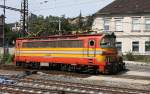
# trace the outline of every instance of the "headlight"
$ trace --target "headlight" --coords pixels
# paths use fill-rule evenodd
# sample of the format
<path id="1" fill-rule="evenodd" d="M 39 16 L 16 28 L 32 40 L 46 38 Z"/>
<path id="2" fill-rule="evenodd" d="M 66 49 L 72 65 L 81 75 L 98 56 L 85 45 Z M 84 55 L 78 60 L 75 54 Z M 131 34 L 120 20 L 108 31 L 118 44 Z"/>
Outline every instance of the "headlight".
<path id="1" fill-rule="evenodd" d="M 112 62 L 112 57 L 110 56 L 106 56 L 106 57 L 105 61 L 109 63 Z"/>

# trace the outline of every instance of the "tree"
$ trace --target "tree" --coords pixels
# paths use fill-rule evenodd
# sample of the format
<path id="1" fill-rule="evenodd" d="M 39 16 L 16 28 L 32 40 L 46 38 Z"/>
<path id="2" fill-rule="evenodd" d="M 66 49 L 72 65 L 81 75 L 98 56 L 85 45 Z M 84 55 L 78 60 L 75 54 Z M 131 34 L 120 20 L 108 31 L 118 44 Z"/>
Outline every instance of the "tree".
<path id="1" fill-rule="evenodd" d="M 83 27 L 83 22 L 82 17 L 82 13 L 80 12 L 78 19 L 78 27 L 79 31 L 81 31 Z"/>
<path id="2" fill-rule="evenodd" d="M 86 31 L 91 29 L 93 21 L 93 16 L 90 16 L 86 18 L 85 16 L 84 20 L 85 19 L 84 21 L 81 13 L 81 11 L 79 15 L 79 16 L 73 19 L 67 18 L 66 19 L 64 15 L 63 17 L 51 16 L 51 15 L 46 17 L 40 16 L 35 16 L 31 18 L 33 19 L 30 19 L 29 24 L 29 28 L 28 37 L 41 36 L 45 36 L 56 35 L 60 34 L 59 27 L 59 19 L 61 22 L 61 31 L 62 29 L 61 33 L 64 34 L 69 34 L 73 32 L 71 31 L 84 31 L 82 30 Z M 77 23 L 73 23 L 73 24 L 69 21 L 74 21 Z"/>
<path id="3" fill-rule="evenodd" d="M 82 26 L 82 30 L 85 31 L 90 31 L 91 30 L 94 18 L 94 16 L 92 15 L 88 15 L 90 16 L 84 17 L 83 25 Z"/>
<path id="4" fill-rule="evenodd" d="M 13 42 L 15 42 L 16 38 L 18 38 L 19 37 L 19 33 L 17 32 L 12 32 L 11 28 L 7 23 L 5 26 L 5 45 L 14 45 Z"/>
<path id="5" fill-rule="evenodd" d="M 43 16 L 38 16 L 38 17 L 32 20 L 30 20 L 29 25 L 29 33 L 28 37 L 37 36 L 44 36 L 55 35 L 60 33 L 59 30 L 59 20 L 61 20 L 62 33 L 64 34 L 68 34 L 75 29 L 77 28 L 73 25 L 69 23 L 67 18 L 64 17 L 66 16 L 60 17 L 62 18 L 55 16 L 48 16 L 44 18 Z"/>
<path id="6" fill-rule="evenodd" d="M 94 15 L 89 15 L 86 23 L 86 30 L 91 30 L 94 19 Z"/>

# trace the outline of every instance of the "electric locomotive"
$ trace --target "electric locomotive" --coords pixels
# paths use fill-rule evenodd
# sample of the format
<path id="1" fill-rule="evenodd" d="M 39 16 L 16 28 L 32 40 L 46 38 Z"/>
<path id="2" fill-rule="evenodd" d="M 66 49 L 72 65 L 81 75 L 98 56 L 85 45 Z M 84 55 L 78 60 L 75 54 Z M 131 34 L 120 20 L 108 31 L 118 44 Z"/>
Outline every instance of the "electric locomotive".
<path id="1" fill-rule="evenodd" d="M 39 68 L 42 66 L 48 66 L 50 70 L 51 69 L 56 69 L 66 71 L 75 71 L 82 72 L 80 71 L 93 72 L 95 73 L 100 72 L 105 74 L 112 73 L 116 73 L 125 69 L 125 64 L 122 59 L 122 57 L 118 55 L 117 49 L 115 46 L 115 42 L 116 36 L 112 33 L 101 33 L 99 34 L 91 34 L 71 35 L 67 35 L 59 36 L 61 35 L 54 36 L 42 37 L 22 38 L 18 38 L 16 41 L 16 46 L 14 62 L 17 66 L 24 66 L 35 68 Z"/>

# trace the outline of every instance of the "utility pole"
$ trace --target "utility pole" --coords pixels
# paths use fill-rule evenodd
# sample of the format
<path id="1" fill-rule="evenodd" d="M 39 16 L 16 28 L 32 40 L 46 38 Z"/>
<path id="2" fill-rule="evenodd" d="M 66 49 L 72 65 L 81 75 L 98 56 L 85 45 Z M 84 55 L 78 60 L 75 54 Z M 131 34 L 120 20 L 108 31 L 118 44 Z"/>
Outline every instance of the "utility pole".
<path id="1" fill-rule="evenodd" d="M 20 23 L 21 23 L 20 26 L 21 27 L 21 34 L 22 34 L 22 36 L 25 36 L 26 32 L 28 32 L 28 0 L 23 0 L 21 1 L 21 9 L 13 8 L 13 7 L 10 7 L 5 5 L 5 0 L 4 0 L 4 4 L 3 5 L 0 5 L 0 8 L 3 8 L 4 9 L 4 16 L 5 16 L 5 9 L 14 10 L 14 11 L 18 11 L 21 12 L 21 20 L 20 20 Z M 5 22 L 5 19 L 4 19 L 4 22 Z M 4 17 L 4 18 L 6 18 Z"/>
<path id="2" fill-rule="evenodd" d="M 6 4 L 5 0 L 4 0 L 3 5 L 4 3 L 3 14 L 3 58 L 2 62 L 4 65 L 5 61 L 6 50 L 5 47 L 5 8 Z"/>
<path id="3" fill-rule="evenodd" d="M 49 22 L 52 23 L 58 23 L 58 30 L 60 35 L 62 35 L 62 22 L 60 17 L 59 16 L 58 20 L 54 20 Z"/>
<path id="4" fill-rule="evenodd" d="M 59 34 L 62 35 L 61 26 L 61 21 L 59 16 L 59 22 L 58 20 L 59 24 Z"/>
<path id="5" fill-rule="evenodd" d="M 22 0 L 21 5 L 21 11 L 24 11 L 22 12 L 21 13 L 21 26 L 22 28 L 21 33 L 24 38 L 25 35 L 27 31 L 28 33 L 28 0 Z"/>

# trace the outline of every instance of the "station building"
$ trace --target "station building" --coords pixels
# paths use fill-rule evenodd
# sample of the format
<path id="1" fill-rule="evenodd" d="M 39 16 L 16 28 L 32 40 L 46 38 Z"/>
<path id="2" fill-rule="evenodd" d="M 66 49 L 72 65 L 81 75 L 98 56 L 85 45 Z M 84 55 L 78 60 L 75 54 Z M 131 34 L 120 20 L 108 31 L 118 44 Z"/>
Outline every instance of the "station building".
<path id="1" fill-rule="evenodd" d="M 125 54 L 129 52 L 132 52 L 133 54 L 140 55 L 150 55 L 150 0 L 114 0 L 114 1 L 105 7 L 98 11 L 95 15 L 95 17 L 92 28 L 93 31 L 104 32 L 113 32 L 115 33 L 117 37 L 116 40 L 117 40 L 116 45 L 119 51 L 123 52 L 123 54 Z"/>

